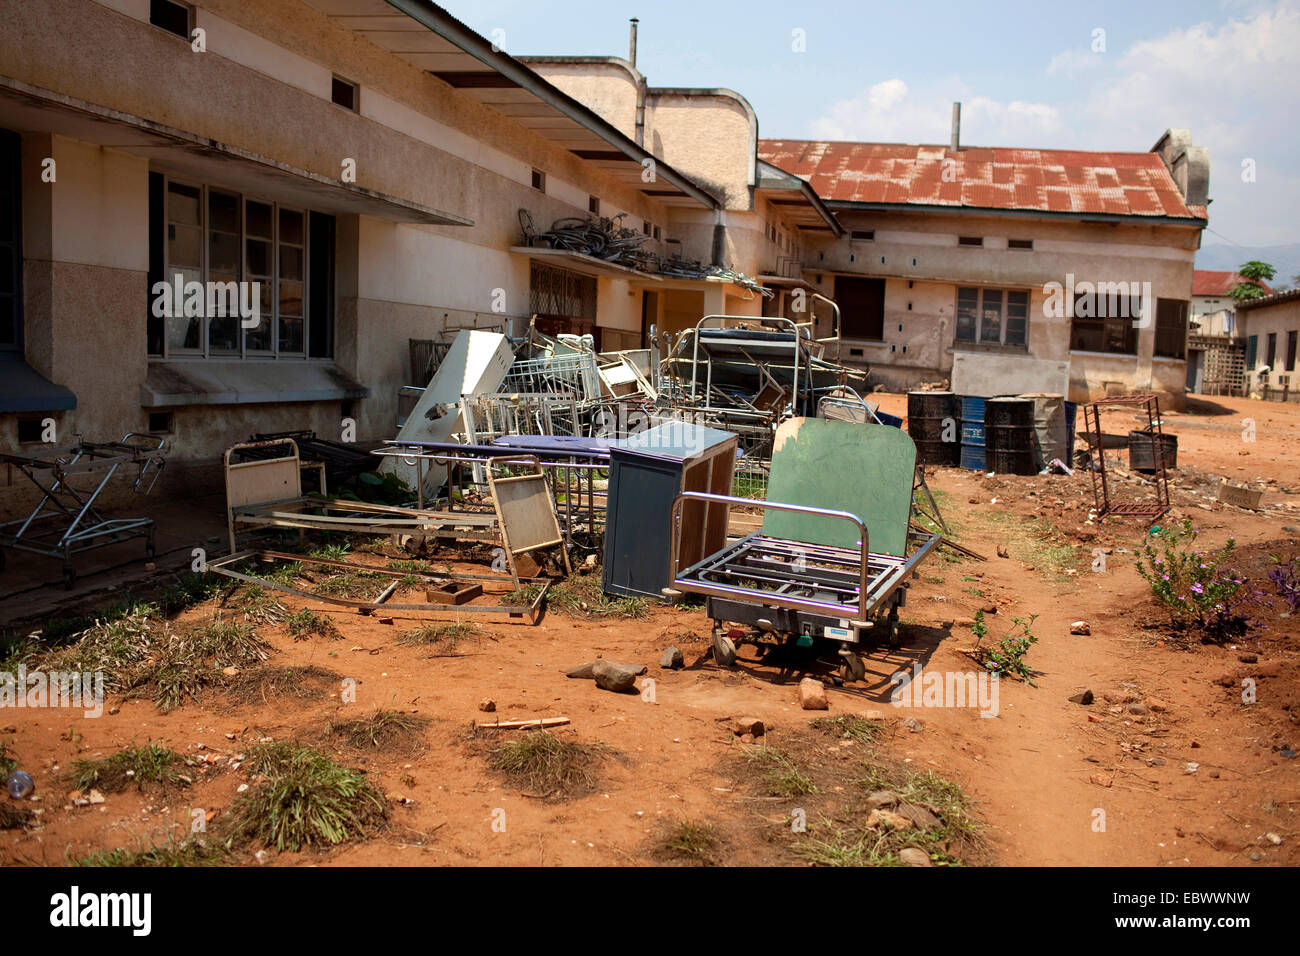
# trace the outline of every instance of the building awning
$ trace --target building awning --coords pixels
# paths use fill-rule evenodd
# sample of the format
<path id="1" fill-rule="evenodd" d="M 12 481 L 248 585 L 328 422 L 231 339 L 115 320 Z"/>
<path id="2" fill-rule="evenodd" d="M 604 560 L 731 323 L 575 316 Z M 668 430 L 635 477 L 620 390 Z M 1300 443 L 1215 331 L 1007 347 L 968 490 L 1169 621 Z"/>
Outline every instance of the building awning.
<path id="1" fill-rule="evenodd" d="M 588 107 L 558 89 L 525 64 L 511 56 L 428 0 L 306 0 L 309 4 L 359 36 L 456 88 L 461 94 L 511 118 L 539 136 L 561 146 L 634 189 L 669 206 L 716 209 L 723 205 L 717 198 L 635 142 Z"/>
<path id="2" fill-rule="evenodd" d="M 369 390 L 331 362 L 286 360 L 211 361 L 188 361 L 150 362 L 146 380 L 140 391 L 141 406 L 149 408 L 201 405 L 223 405 L 329 401 L 362 398 L 369 396 Z"/>
<path id="3" fill-rule="evenodd" d="M 11 357 L 0 357 L 0 413 L 28 413 L 70 410 L 77 407 L 76 395 L 69 388 L 51 382 L 24 362 L 20 356 L 15 354 Z"/>
<path id="4" fill-rule="evenodd" d="M 662 281 L 660 277 L 633 268 L 569 250 L 526 246 L 512 246 L 509 251 L 515 254 L 527 256 L 533 260 L 567 268 L 588 275 L 657 282 Z"/>
<path id="5" fill-rule="evenodd" d="M 838 237 L 843 235 L 844 229 L 835 216 L 806 180 L 791 174 L 763 160 L 759 160 L 756 187 L 760 196 L 764 196 L 775 207 L 797 228 L 803 232 L 824 232 Z"/>
<path id="6" fill-rule="evenodd" d="M 392 221 L 439 225 L 474 225 L 472 220 L 402 198 L 331 178 L 221 142 L 6 77 L 0 75 L 0 127 L 47 132 L 105 146 L 149 159 L 152 165 L 242 191 L 265 194 L 325 212 L 367 215 Z"/>

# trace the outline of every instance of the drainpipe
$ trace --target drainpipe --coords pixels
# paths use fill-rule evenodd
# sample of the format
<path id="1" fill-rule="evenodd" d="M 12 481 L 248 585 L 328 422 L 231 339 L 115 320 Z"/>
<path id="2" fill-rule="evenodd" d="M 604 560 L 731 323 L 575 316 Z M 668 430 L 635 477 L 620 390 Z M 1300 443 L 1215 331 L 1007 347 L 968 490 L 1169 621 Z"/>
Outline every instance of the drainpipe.
<path id="1" fill-rule="evenodd" d="M 644 148 L 646 91 L 646 85 L 645 78 L 638 73 L 634 140 L 637 145 Z M 638 29 L 639 19 L 634 17 L 630 21 L 629 62 L 635 71 L 637 63 Z"/>
<path id="2" fill-rule="evenodd" d="M 952 111 L 950 148 L 953 153 L 957 152 L 960 148 L 960 132 L 961 110 L 961 102 L 953 102 Z"/>

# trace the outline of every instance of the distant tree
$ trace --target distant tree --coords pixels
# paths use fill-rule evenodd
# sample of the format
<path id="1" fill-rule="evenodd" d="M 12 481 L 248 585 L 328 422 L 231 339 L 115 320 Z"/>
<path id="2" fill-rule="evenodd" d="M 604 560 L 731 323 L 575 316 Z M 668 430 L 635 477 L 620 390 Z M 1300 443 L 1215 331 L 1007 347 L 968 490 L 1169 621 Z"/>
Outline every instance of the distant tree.
<path id="1" fill-rule="evenodd" d="M 1274 267 L 1267 263 L 1256 260 L 1251 260 L 1241 265 L 1237 271 L 1242 280 L 1231 287 L 1228 291 L 1228 295 L 1236 301 L 1243 301 L 1259 298 L 1268 294 L 1259 283 L 1275 278 L 1276 272 Z"/>

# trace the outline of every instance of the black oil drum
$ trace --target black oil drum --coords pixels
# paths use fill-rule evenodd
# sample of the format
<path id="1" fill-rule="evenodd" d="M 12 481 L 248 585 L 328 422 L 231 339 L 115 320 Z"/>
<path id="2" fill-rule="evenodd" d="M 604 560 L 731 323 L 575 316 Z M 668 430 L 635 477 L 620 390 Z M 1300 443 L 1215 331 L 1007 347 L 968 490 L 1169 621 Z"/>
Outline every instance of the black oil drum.
<path id="1" fill-rule="evenodd" d="M 1151 433 L 1135 430 L 1128 433 L 1129 464 L 1132 469 L 1146 473 L 1154 473 L 1157 469 L 1156 464 L 1157 436 Z M 1161 434 L 1159 446 L 1163 453 L 1163 463 L 1166 469 L 1176 467 L 1177 453 L 1177 435 Z"/>
<path id="2" fill-rule="evenodd" d="M 987 401 L 985 407 L 986 464 L 990 471 L 1007 474 L 1029 475 L 1038 473 L 1037 450 L 1035 435 L 1035 405 L 1033 399 L 995 398 Z"/>
<path id="3" fill-rule="evenodd" d="M 959 398 L 953 392 L 925 391 L 908 392 L 908 432 L 917 447 L 917 463 L 934 465 L 955 466 L 960 462 L 961 444 L 961 418 Z"/>

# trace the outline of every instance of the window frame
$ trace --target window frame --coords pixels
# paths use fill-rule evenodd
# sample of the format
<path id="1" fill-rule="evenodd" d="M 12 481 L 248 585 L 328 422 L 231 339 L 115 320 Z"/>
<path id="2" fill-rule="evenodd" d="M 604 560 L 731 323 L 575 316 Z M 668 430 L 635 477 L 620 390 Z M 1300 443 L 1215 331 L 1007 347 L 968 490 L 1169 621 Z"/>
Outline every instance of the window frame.
<path id="1" fill-rule="evenodd" d="M 13 292 L 4 294 L 12 298 L 13 342 L 0 343 L 0 357 L 24 357 L 25 350 L 23 267 L 23 254 L 22 137 L 16 130 L 0 129 L 0 150 L 12 150 L 13 169 L 11 182 L 0 186 L 11 190 L 13 240 L 4 244 L 12 246 L 13 266 Z"/>
<path id="2" fill-rule="evenodd" d="M 1185 361 L 1190 310 L 1190 302 L 1186 300 L 1156 297 L 1155 306 L 1153 356 Z M 1169 323 L 1162 329 L 1162 308 L 1165 304 L 1180 306 L 1176 326 Z M 1171 334 L 1175 327 L 1178 331 L 1179 347 L 1176 354 L 1162 348 L 1162 333 Z"/>
<path id="3" fill-rule="evenodd" d="M 312 357 L 310 288 L 312 247 L 310 239 L 312 210 L 307 207 L 281 203 L 274 199 L 157 171 L 162 177 L 162 280 L 174 289 L 176 273 L 171 263 L 169 233 L 170 187 L 174 183 L 199 191 L 200 231 L 199 281 L 203 284 L 205 313 L 207 304 L 207 284 L 211 279 L 211 238 L 210 196 L 212 192 L 233 196 L 239 205 L 239 271 L 235 282 L 257 281 L 263 283 L 269 277 L 259 273 L 256 280 L 250 279 L 248 240 L 269 241 L 270 313 L 259 310 L 259 318 L 270 325 L 271 349 L 250 348 L 249 337 L 256 329 L 240 329 L 238 351 L 225 352 L 212 349 L 210 324 L 213 316 L 201 316 L 200 349 L 174 349 L 169 341 L 168 318 L 163 316 L 162 353 L 147 353 L 147 360 L 155 362 L 195 361 L 333 361 L 332 356 Z M 300 323 L 302 327 L 302 352 L 281 351 L 280 327 L 281 239 L 280 218 L 282 210 L 300 215 L 302 219 L 301 243 L 287 243 L 301 250 L 301 278 L 296 280 L 302 287 Z M 250 235 L 248 209 L 254 203 L 270 207 L 271 234 L 269 238 Z M 146 315 L 151 317 L 154 296 L 152 282 L 147 290 Z M 329 337 L 333 340 L 336 315 L 331 315 Z"/>
<path id="4" fill-rule="evenodd" d="M 974 350 L 1003 351 L 1019 353 L 1028 351 L 1028 343 L 1032 302 L 1032 290 L 1027 288 L 999 286 L 976 286 L 962 285 L 956 287 L 954 302 L 954 315 L 952 349 L 965 351 Z M 975 292 L 975 308 L 973 338 L 959 338 L 959 311 L 962 306 L 962 291 Z M 1024 316 L 1015 316 L 1024 320 L 1024 342 L 1008 343 L 1007 339 L 1011 317 L 1011 295 L 1024 294 Z M 985 303 L 986 293 L 996 293 L 998 297 L 998 338 L 996 342 L 985 339 L 984 326 L 988 310 Z"/>
<path id="5" fill-rule="evenodd" d="M 149 21 L 150 25 L 162 31 L 187 43 L 192 43 L 195 26 L 195 9 L 193 5 L 175 0 L 149 0 Z M 154 21 L 154 5 L 160 3 L 181 8 L 186 12 L 186 31 L 184 35 L 178 33 Z"/>
<path id="6" fill-rule="evenodd" d="M 1080 298 L 1087 293 L 1076 292 L 1074 301 L 1070 303 L 1070 322 L 1069 351 L 1137 358 L 1138 353 L 1138 329 L 1135 323 L 1142 314 L 1143 307 L 1139 298 L 1138 316 L 1078 316 L 1076 308 Z M 1078 344 L 1076 336 L 1077 324 L 1083 322 L 1085 331 L 1089 326 L 1100 329 L 1102 336 L 1101 348 L 1087 348 Z M 1121 330 L 1125 347 L 1121 349 L 1107 348 L 1116 327 Z M 1109 305 L 1109 298 L 1105 299 L 1095 296 L 1095 301 L 1099 304 L 1104 301 Z"/>

